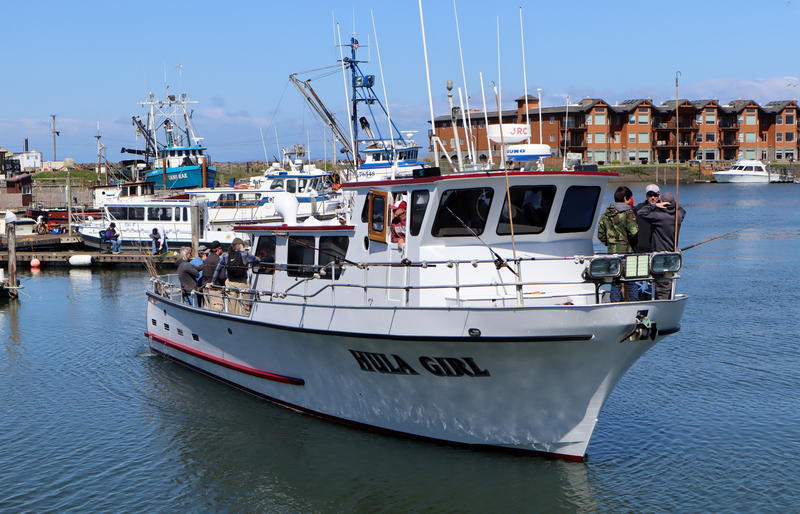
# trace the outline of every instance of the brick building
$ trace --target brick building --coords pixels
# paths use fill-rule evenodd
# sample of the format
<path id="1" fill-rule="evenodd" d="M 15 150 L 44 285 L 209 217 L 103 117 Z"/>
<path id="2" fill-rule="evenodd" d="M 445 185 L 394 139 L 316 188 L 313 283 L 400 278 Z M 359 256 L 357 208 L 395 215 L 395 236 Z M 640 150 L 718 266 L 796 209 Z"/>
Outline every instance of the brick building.
<path id="1" fill-rule="evenodd" d="M 676 120 L 678 143 L 678 158 L 682 163 L 688 160 L 709 161 L 729 161 L 740 159 L 792 162 L 798 157 L 798 106 L 795 100 L 773 101 L 762 106 L 752 100 L 736 100 L 724 105 L 717 100 L 672 100 L 655 105 L 651 99 L 633 99 L 612 105 L 601 99 L 587 98 L 568 106 L 542 107 L 541 112 L 542 143 L 550 145 L 555 156 L 563 156 L 564 152 L 581 154 L 585 162 L 603 163 L 646 162 L 673 162 L 676 157 Z M 529 96 L 516 99 L 517 108 L 501 111 L 503 123 L 525 123 L 527 106 L 533 143 L 539 143 L 539 111 L 537 98 Z M 455 160 L 457 139 L 463 151 L 467 149 L 464 127 L 459 114 L 457 121 L 457 137 L 449 114 L 435 118 L 436 132 L 448 153 Z M 499 145 L 487 140 L 483 111 L 470 111 L 473 143 L 480 161 L 500 154 Z M 498 123 L 498 111 L 487 113 L 490 126 Z"/>

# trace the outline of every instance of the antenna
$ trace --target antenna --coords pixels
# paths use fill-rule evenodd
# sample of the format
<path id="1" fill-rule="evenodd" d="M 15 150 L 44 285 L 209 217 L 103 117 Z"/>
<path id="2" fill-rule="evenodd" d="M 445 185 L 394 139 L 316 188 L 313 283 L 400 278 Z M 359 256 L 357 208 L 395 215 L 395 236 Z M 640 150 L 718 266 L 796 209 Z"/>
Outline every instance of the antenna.
<path id="1" fill-rule="evenodd" d="M 501 58 L 500 47 L 500 25 L 499 16 L 497 16 L 496 19 L 497 48 L 497 62 L 498 80 L 496 89 L 495 93 L 499 100 L 501 102 L 502 92 Z M 498 116 L 501 120 L 502 116 L 501 107 L 501 103 L 498 102 Z M 502 124 L 502 120 L 500 123 Z"/>
<path id="2" fill-rule="evenodd" d="M 381 82 L 386 105 L 386 110 L 388 122 L 388 134 L 391 142 L 392 160 L 392 179 L 395 179 L 395 173 L 397 157 L 396 146 L 394 143 L 394 138 L 392 128 L 389 102 L 383 70 L 382 63 L 382 59 L 379 46 L 379 41 L 373 12 L 370 8 L 370 15 L 373 27 L 373 31 L 376 39 L 376 50 L 381 78 Z M 386 143 L 384 141 L 384 148 L 386 147 Z"/>
<path id="3" fill-rule="evenodd" d="M 487 142 L 488 160 L 489 168 L 493 165 L 491 142 L 488 133 L 488 129 L 489 125 L 488 120 L 488 116 L 485 96 L 484 81 L 482 72 L 479 72 L 479 76 L 481 85 L 481 90 L 483 106 L 484 120 L 485 133 Z"/>
<path id="4" fill-rule="evenodd" d="M 470 154 L 470 159 L 473 164 L 476 163 L 476 157 L 474 149 L 474 144 L 470 144 L 473 140 L 471 119 L 470 114 L 469 98 L 467 82 L 465 71 L 464 61 L 460 33 L 460 27 L 457 10 L 456 0 L 453 0 L 453 6 L 456 28 L 457 38 L 459 51 L 461 68 L 465 99 L 466 115 L 466 125 L 465 130 L 468 143 L 468 151 Z"/>
<path id="5" fill-rule="evenodd" d="M 348 124 L 350 132 L 351 147 L 352 151 L 353 167 L 354 171 L 357 167 L 358 153 L 358 149 L 356 145 L 353 127 L 353 114 L 351 111 L 351 107 L 349 99 L 346 76 L 346 67 L 347 65 L 344 59 L 339 23 L 336 24 L 342 73 L 345 98 L 345 102 L 347 110 L 348 116 L 351 120 L 351 124 Z"/>
<path id="6" fill-rule="evenodd" d="M 520 29 L 522 56 L 523 79 L 524 83 L 524 93 L 525 111 L 528 134 L 528 142 L 531 142 L 529 110 L 528 105 L 528 90 L 526 66 L 524 33 L 523 14 L 523 10 L 521 6 L 519 9 Z M 541 118 L 539 125 L 540 133 L 539 143 L 542 144 L 541 129 Z"/>
<path id="7" fill-rule="evenodd" d="M 562 169 L 566 171 L 567 163 L 567 143 L 568 139 L 569 117 L 569 103 L 570 99 L 569 95 L 566 95 L 566 111 L 565 115 L 564 136 L 564 143 L 563 160 Z"/>
<path id="8" fill-rule="evenodd" d="M 427 86 L 430 112 L 431 132 L 431 140 L 436 139 L 436 131 L 431 89 L 430 74 L 428 60 L 427 45 L 424 24 L 424 18 L 422 0 L 418 0 L 423 47 Z M 435 144 L 433 144 L 435 163 L 438 168 L 440 164 L 438 149 Z"/>
<path id="9" fill-rule="evenodd" d="M 259 131 L 263 150 L 265 159 L 265 163 L 268 167 L 269 163 L 269 160 L 267 152 L 264 138 L 263 131 L 261 127 L 259 127 Z"/>

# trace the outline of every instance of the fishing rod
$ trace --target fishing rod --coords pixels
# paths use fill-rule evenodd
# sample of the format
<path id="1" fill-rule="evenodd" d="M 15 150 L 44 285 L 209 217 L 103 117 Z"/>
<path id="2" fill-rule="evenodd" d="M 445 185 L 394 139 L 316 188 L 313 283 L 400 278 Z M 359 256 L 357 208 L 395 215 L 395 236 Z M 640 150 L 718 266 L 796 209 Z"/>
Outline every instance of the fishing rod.
<path id="1" fill-rule="evenodd" d="M 518 275 L 515 270 L 511 268 L 506 259 L 503 259 L 500 255 L 495 252 L 493 248 L 482 240 L 479 235 L 446 205 L 445 204 L 445 209 L 465 228 L 486 247 L 495 258 L 495 264 L 498 270 L 503 267 L 509 269 L 516 277 Z"/>
<path id="2" fill-rule="evenodd" d="M 718 239 L 725 237 L 729 235 L 766 224 L 767 222 L 760 223 L 741 228 L 718 235 L 704 240 L 686 247 L 680 249 L 682 252 L 712 241 Z"/>

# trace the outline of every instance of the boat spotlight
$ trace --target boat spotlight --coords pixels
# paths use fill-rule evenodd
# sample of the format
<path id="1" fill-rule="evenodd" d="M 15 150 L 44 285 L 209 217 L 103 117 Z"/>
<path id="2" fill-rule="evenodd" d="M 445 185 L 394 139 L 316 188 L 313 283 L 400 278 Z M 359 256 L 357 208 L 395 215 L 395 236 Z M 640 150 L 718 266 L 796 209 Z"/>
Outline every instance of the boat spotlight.
<path id="1" fill-rule="evenodd" d="M 678 253 L 657 253 L 652 256 L 650 264 L 651 275 L 665 275 L 678 272 L 682 266 L 682 256 Z"/>
<path id="2" fill-rule="evenodd" d="M 619 276 L 621 271 L 621 262 L 620 258 L 614 257 L 599 257 L 591 260 L 585 272 L 588 279 L 595 280 L 608 281 Z"/>

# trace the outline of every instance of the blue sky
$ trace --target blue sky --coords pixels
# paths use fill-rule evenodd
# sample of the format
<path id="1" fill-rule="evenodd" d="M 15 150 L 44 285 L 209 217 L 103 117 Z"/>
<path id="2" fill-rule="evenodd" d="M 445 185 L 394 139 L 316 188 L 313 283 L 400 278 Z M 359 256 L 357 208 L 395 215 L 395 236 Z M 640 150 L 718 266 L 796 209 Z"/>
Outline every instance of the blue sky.
<path id="1" fill-rule="evenodd" d="M 269 155 L 275 154 L 275 130 L 282 146 L 311 141 L 312 155 L 321 159 L 322 128 L 287 82 L 288 74 L 334 64 L 339 52 L 333 45 L 333 18 L 339 20 L 343 38 L 349 37 L 354 25 L 363 48 L 370 42 L 372 62 L 366 68 L 380 77 L 369 10 L 374 13 L 392 114 L 402 129 L 419 130 L 418 142 L 424 142 L 428 109 L 417 0 L 367 1 L 156 2 L 33 1 L 5 3 L 2 41 L 4 68 L 0 100 L 0 146 L 19 152 L 24 137 L 49 160 L 52 154 L 48 115 L 57 113 L 59 126 L 58 155 L 82 162 L 94 160 L 96 125 L 99 120 L 110 160 L 120 159 L 119 147 L 136 145 L 129 116 L 142 113 L 136 102 L 163 90 L 165 72 L 172 91 L 185 91 L 200 102 L 195 111 L 195 126 L 209 148 L 212 160 L 263 160 L 259 128 L 264 130 Z M 531 93 L 541 86 L 545 105 L 563 104 L 563 98 L 601 97 L 611 102 L 646 96 L 659 102 L 674 96 L 674 73 L 680 69 L 682 98 L 754 99 L 760 102 L 800 97 L 796 34 L 797 0 L 752 3 L 736 1 L 614 2 L 457 1 L 471 105 L 481 105 L 478 71 L 483 71 L 486 82 L 498 80 L 495 23 L 500 16 L 504 108 L 523 92 L 518 7 L 524 7 L 528 86 Z M 436 115 L 446 113 L 446 79 L 462 84 L 456 40 L 452 0 L 425 0 L 424 6 Z M 341 75 L 318 80 L 316 89 L 341 119 L 345 117 Z"/>

